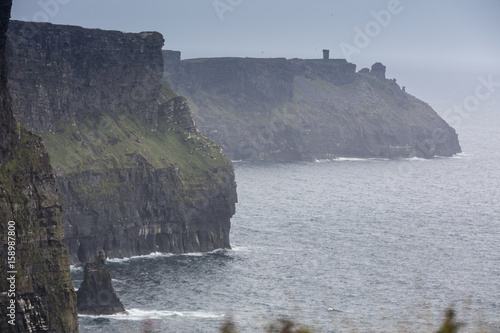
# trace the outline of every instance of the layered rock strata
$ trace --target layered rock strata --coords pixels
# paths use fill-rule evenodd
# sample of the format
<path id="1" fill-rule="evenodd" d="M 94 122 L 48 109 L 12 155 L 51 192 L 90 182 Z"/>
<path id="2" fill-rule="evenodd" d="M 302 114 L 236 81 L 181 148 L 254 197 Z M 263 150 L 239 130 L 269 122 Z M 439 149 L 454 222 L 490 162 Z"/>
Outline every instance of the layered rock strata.
<path id="1" fill-rule="evenodd" d="M 230 159 L 287 161 L 320 159 L 340 157 L 389 158 L 451 156 L 461 151 L 456 132 L 427 104 L 401 89 L 396 82 L 385 77 L 386 67 L 379 62 L 370 68 L 356 72 L 356 66 L 341 59 L 321 59 L 315 60 L 289 59 L 219 58 L 180 60 L 180 54 L 173 51 L 164 51 L 165 66 L 164 79 L 168 80 L 173 89 L 190 100 L 196 122 L 200 130 L 220 144 Z"/>
<path id="2" fill-rule="evenodd" d="M 78 332 L 78 321 L 76 309 L 76 297 L 69 270 L 68 252 L 63 241 L 64 235 L 61 206 L 62 202 L 52 171 L 48 154 L 40 138 L 34 135 L 18 124 L 13 117 L 11 102 L 7 85 L 7 72 L 5 56 L 6 39 L 5 35 L 10 15 L 10 1 L 2 1 L 0 7 L 0 235 L 1 239 L 0 252 L 0 332 Z"/>
<path id="3" fill-rule="evenodd" d="M 147 254 L 157 251 L 178 253 L 208 251 L 229 247 L 230 218 L 235 212 L 236 188 L 232 166 L 217 144 L 207 138 L 196 129 L 186 100 L 174 94 L 167 83 L 162 83 L 163 60 L 161 50 L 163 38 L 159 33 L 149 32 L 134 34 L 41 23 L 14 22 L 9 31 L 9 62 L 12 68 L 9 78 L 12 89 L 13 102 L 21 122 L 41 135 L 45 140 L 56 174 L 56 179 L 64 198 L 64 222 L 71 263 L 86 262 L 92 259 L 99 250 L 105 250 L 109 257 L 124 257 Z"/>

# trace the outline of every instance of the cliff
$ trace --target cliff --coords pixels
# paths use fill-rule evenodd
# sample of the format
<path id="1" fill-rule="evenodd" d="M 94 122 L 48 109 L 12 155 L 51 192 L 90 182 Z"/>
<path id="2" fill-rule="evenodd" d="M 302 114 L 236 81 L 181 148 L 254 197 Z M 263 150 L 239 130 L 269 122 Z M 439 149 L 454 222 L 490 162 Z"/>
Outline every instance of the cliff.
<path id="1" fill-rule="evenodd" d="M 232 165 L 217 145 L 196 130 L 186 99 L 175 95 L 167 84 L 161 81 L 163 65 L 162 52 L 163 38 L 159 33 L 145 32 L 137 34 L 85 29 L 78 27 L 13 21 L 9 31 L 9 62 L 11 69 L 9 80 L 17 116 L 23 124 L 40 134 L 46 143 L 56 175 L 56 179 L 64 198 L 64 221 L 71 262 L 87 262 L 103 249 L 110 258 L 147 254 L 157 251 L 178 253 L 207 251 L 229 247 L 230 218 L 235 213 L 236 189 Z"/>
<path id="2" fill-rule="evenodd" d="M 11 137 L 15 127 L 15 121 L 12 112 L 11 99 L 7 89 L 7 66 L 5 57 L 6 43 L 5 35 L 7 30 L 10 17 L 10 10 L 12 1 L 7 1 L 0 4 L 0 60 L 0 82 L 1 86 L 0 95 L 0 107 L 2 111 L 0 114 L 0 167 L 4 161 L 8 159 L 16 145 L 15 138 Z"/>
<path id="3" fill-rule="evenodd" d="M 7 72 L 5 56 L 5 35 L 10 15 L 10 2 L 3 1 L 0 7 L 0 153 L 0 234 L 2 239 L 0 249 L 0 332 L 78 332 L 78 324 L 76 305 L 76 297 L 69 271 L 68 253 L 63 241 L 64 231 L 62 220 L 61 201 L 49 161 L 49 157 L 41 139 L 20 126 L 14 119 L 7 84 Z"/>
<path id="4" fill-rule="evenodd" d="M 385 78 L 385 66 L 379 63 L 368 69 L 356 72 L 356 66 L 341 59 L 302 60 L 235 58 L 223 58 L 180 60 L 180 54 L 173 51 L 164 51 L 164 79 L 168 80 L 174 90 L 183 95 L 189 100 L 199 129 L 220 144 L 231 159 L 289 161 L 344 157 L 386 158 L 450 156 L 461 151 L 456 131 L 445 123 L 429 105 L 402 90 L 394 81 Z"/>

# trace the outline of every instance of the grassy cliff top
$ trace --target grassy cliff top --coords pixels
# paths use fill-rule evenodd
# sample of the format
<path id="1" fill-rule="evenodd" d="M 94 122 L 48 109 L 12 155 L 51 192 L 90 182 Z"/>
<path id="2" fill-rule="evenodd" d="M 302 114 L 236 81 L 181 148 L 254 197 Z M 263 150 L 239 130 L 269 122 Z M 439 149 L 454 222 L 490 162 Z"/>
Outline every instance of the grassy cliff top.
<path id="1" fill-rule="evenodd" d="M 177 167 L 182 178 L 187 179 L 199 176 L 205 171 L 226 165 L 228 160 L 217 145 L 203 135 L 198 133 L 193 134 L 185 131 L 178 126 L 167 123 L 165 119 L 159 119 L 157 131 L 152 131 L 136 116 L 125 113 L 119 116 L 111 115 L 103 115 L 93 118 L 87 118 L 83 121 L 74 121 L 67 123 L 59 123 L 53 131 L 43 133 L 42 136 L 49 152 L 53 167 L 59 175 L 90 171 L 100 171 L 108 169 L 124 169 L 137 167 L 138 163 L 146 163 L 155 168 L 162 168 Z"/>

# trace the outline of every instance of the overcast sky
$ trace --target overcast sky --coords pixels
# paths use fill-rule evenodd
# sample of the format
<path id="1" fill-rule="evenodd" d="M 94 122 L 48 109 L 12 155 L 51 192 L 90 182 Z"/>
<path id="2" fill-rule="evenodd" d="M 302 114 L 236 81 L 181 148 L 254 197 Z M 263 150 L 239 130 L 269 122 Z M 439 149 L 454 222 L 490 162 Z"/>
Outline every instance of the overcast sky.
<path id="1" fill-rule="evenodd" d="M 427 67 L 457 70 L 492 71 L 500 66 L 500 0 L 368 0 L 364 1 L 342 0 L 310 0 L 306 1 L 280 0 L 68 0 L 14 0 L 12 19 L 40 21 L 130 32 L 160 31 L 165 39 L 164 48 L 182 51 L 182 58 L 215 57 L 229 56 L 250 57 L 321 58 L 323 48 L 330 49 L 331 58 L 347 58 L 361 69 L 379 61 L 394 69 Z"/>

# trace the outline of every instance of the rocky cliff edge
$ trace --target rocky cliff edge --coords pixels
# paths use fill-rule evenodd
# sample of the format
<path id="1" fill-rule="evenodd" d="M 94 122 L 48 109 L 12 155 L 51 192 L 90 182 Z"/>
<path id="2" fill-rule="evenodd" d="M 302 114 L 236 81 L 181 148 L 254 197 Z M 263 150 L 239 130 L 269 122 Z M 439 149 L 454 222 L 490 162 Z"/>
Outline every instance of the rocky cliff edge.
<path id="1" fill-rule="evenodd" d="M 62 203 L 51 168 L 47 152 L 40 138 L 34 135 L 19 125 L 13 117 L 10 97 L 7 85 L 7 71 L 5 57 L 5 35 L 10 15 L 11 1 L 2 1 L 0 7 L 0 235 L 1 239 L 0 252 L 0 332 L 78 332 L 78 321 L 76 309 L 76 296 L 71 279 L 69 269 L 68 252 L 63 241 L 64 235 L 61 207 Z"/>
<path id="2" fill-rule="evenodd" d="M 163 65 L 161 49 L 163 38 L 159 33 L 147 32 L 135 34 L 87 29 L 78 27 L 14 21 L 9 31 L 9 63 L 12 67 L 9 78 L 14 105 L 20 121 L 41 135 L 46 143 L 56 175 L 56 179 L 64 198 L 64 222 L 71 263 L 86 262 L 93 258 L 99 250 L 104 250 L 111 259 L 160 252 L 178 253 L 208 251 L 229 247 L 230 218 L 235 213 L 236 187 L 232 165 L 216 144 L 196 130 L 186 99 L 175 95 L 167 84 L 161 81 Z"/>

